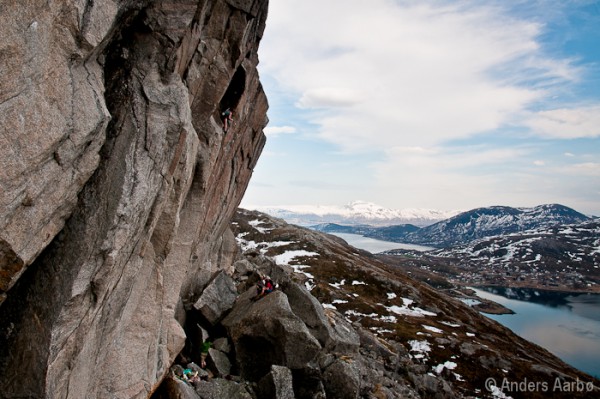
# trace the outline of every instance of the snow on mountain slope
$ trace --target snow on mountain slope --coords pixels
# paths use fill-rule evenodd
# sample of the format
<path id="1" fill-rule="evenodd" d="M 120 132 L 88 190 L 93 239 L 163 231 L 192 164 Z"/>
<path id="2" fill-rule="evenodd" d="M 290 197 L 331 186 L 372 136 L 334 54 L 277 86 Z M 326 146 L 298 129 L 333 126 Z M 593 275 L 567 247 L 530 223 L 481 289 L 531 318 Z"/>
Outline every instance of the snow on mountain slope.
<path id="1" fill-rule="evenodd" d="M 466 243 L 476 239 L 492 236 L 509 234 L 534 229 L 546 228 L 552 226 L 579 223 L 589 220 L 587 216 L 565 206 L 557 204 L 550 204 L 537 206 L 532 208 L 514 208 L 503 206 L 495 206 L 475 209 L 426 227 L 404 237 L 405 242 L 442 247 L 447 247 Z"/>
<path id="2" fill-rule="evenodd" d="M 336 223 L 350 225 L 359 224 L 382 225 L 405 224 L 413 224 L 419 226 L 425 226 L 457 215 L 461 211 L 441 211 L 437 210 L 409 208 L 405 209 L 389 209 L 370 202 L 360 201 L 355 201 L 343 206 L 334 206 L 320 205 L 316 206 L 306 205 L 276 206 L 269 207 L 257 206 L 246 206 L 246 208 L 254 209 L 285 220 L 290 223 L 306 226 L 322 223 Z"/>

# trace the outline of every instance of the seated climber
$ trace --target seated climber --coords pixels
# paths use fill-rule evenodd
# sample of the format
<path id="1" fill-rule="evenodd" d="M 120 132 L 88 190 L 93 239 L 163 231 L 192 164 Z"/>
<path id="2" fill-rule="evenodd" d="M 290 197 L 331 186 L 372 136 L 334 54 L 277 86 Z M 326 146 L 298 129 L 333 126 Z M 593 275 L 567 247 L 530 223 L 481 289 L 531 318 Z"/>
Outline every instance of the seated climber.
<path id="1" fill-rule="evenodd" d="M 190 383 L 195 386 L 201 381 L 199 375 L 198 371 L 194 371 L 194 370 L 187 368 L 189 369 L 184 369 L 183 373 L 183 377 L 182 380 Z"/>
<path id="2" fill-rule="evenodd" d="M 222 112 L 223 129 L 225 133 L 226 132 L 227 132 L 229 127 L 233 124 L 233 111 L 229 108 L 226 109 L 226 110 Z"/>
<path id="3" fill-rule="evenodd" d="M 269 276 L 266 276 L 261 279 L 257 285 L 257 298 L 260 298 L 272 292 L 275 288 L 275 286 Z"/>

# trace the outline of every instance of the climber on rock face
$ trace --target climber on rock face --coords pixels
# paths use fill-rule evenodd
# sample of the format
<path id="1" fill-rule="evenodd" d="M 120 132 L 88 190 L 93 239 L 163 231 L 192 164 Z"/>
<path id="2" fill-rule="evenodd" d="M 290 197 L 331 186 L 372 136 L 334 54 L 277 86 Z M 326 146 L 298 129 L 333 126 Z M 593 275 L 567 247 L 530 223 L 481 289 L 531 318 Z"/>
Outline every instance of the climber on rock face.
<path id="1" fill-rule="evenodd" d="M 229 108 L 226 109 L 226 110 L 222 112 L 222 116 L 223 128 L 224 132 L 227 132 L 229 127 L 232 125 L 233 121 L 233 111 Z"/>

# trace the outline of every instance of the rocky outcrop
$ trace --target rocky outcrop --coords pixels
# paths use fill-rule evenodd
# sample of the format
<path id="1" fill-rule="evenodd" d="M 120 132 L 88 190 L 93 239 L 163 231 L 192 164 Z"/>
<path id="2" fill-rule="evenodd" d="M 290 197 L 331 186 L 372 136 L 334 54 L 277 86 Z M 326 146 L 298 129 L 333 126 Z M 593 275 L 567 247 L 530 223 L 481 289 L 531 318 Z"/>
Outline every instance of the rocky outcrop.
<path id="1" fill-rule="evenodd" d="M 253 302 L 251 298 L 256 294 L 256 290 L 251 288 L 245 295 L 241 296 L 238 303 L 223 321 L 234 344 L 237 359 L 242 377 L 252 381 L 257 381 L 268 373 L 273 364 L 295 369 L 302 369 L 315 358 L 322 348 L 318 341 L 310 332 L 302 320 L 293 312 L 287 297 L 283 292 L 276 291 L 268 295 L 259 301 Z"/>
<path id="2" fill-rule="evenodd" d="M 222 308 L 225 317 L 219 322 L 213 322 L 204 317 L 203 307 L 194 306 L 188 312 L 189 320 L 197 319 L 200 326 L 189 332 L 190 343 L 180 355 L 169 376 L 160 387 L 153 399 L 188 398 L 208 398 L 212 399 L 236 397 L 271 398 L 281 399 L 326 397 L 333 398 L 356 398 L 367 395 L 385 382 L 392 391 L 401 393 L 401 397 L 412 390 L 401 382 L 390 383 L 381 378 L 386 367 L 378 355 L 371 355 L 372 346 L 384 346 L 377 338 L 359 326 L 354 326 L 336 310 L 324 308 L 310 292 L 293 280 L 293 271 L 277 266 L 268 257 L 252 257 L 236 263 L 236 271 L 231 278 L 241 290 L 248 286 L 247 282 L 261 275 L 277 276 L 278 289 L 267 295 L 258 295 L 255 287 L 246 288 L 233 303 Z M 223 273 L 218 271 L 203 293 L 211 291 L 211 297 L 226 297 L 231 293 L 228 284 L 213 284 Z M 202 347 L 211 346 L 201 358 L 206 358 L 205 369 L 196 368 L 195 363 L 187 363 L 188 375 L 199 372 L 199 378 L 186 376 L 183 365 L 190 360 L 197 360 Z M 399 358 L 386 349 L 382 355 Z M 398 374 L 390 374 L 397 379 Z"/>
<path id="3" fill-rule="evenodd" d="M 0 86 L 0 184 L 0 397 L 123 398 L 146 397 L 156 389 L 185 342 L 181 309 L 196 302 L 205 284 L 217 269 L 231 269 L 236 246 L 227 225 L 244 192 L 264 142 L 267 102 L 257 76 L 257 50 L 266 19 L 267 0 L 209 0 L 35 1 L 0 5 L 0 63 L 3 77 Z M 227 107 L 235 110 L 235 124 L 226 133 L 221 129 L 220 114 Z"/>
<path id="4" fill-rule="evenodd" d="M 486 383 L 490 377 L 496 381 L 511 380 L 542 381 L 550 387 L 558 380 L 570 384 L 580 382 L 590 391 L 551 392 L 553 397 L 588 397 L 598 394 L 598 380 L 566 364 L 542 348 L 525 340 L 464 304 L 411 278 L 400 268 L 381 262 L 378 257 L 349 246 L 340 238 L 292 225 L 258 212 L 239 210 L 231 224 L 247 261 L 235 262 L 237 273 L 245 273 L 248 282 L 256 270 L 280 283 L 281 291 L 278 296 L 285 295 L 291 312 L 301 320 L 310 334 L 317 339 L 321 347 L 311 360 L 293 366 L 271 357 L 272 363 L 291 369 L 295 398 L 445 398 L 513 396 L 514 392 Z M 246 370 L 253 358 L 238 355 L 259 346 L 260 333 L 256 330 L 245 340 L 233 338 L 239 370 Z M 246 314 L 255 313 L 268 297 L 255 302 L 245 302 L 242 294 L 223 323 L 246 308 Z M 549 391 L 526 392 L 528 398 L 546 398 Z M 269 381 L 267 365 L 261 365 L 259 374 L 268 374 L 258 382 Z M 276 334 L 264 332 L 262 337 L 274 347 L 276 341 L 269 339 Z M 304 343 L 299 343 L 294 350 L 305 352 Z M 230 329 L 232 335 L 240 333 L 240 328 Z M 278 264 L 269 266 L 269 259 Z M 267 321 L 255 320 L 256 325 Z M 280 344 L 278 351 L 286 351 Z M 266 311 L 262 317 L 270 317 Z"/>

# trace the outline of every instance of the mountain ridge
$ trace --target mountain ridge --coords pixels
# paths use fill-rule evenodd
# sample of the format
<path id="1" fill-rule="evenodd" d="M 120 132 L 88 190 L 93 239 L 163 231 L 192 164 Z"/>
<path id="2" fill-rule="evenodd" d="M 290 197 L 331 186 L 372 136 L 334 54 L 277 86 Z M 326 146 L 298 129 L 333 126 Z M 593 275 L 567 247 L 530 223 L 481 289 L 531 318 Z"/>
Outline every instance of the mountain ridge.
<path id="1" fill-rule="evenodd" d="M 367 237 L 390 241 L 437 247 L 449 247 L 464 244 L 474 240 L 490 236 L 503 235 L 535 229 L 545 228 L 557 225 L 565 225 L 579 223 L 591 220 L 591 218 L 563 205 L 557 204 L 546 204 L 528 208 L 516 208 L 505 206 L 495 206 L 473 209 L 430 225 L 415 229 L 406 224 L 393 226 L 379 227 L 372 226 L 342 227 L 338 225 L 314 225 L 315 229 L 327 232 L 353 232 Z"/>
<path id="2" fill-rule="evenodd" d="M 397 259 L 387 258 L 413 270 L 415 274 L 422 274 L 426 279 L 435 275 L 436 278 L 442 277 L 457 285 L 467 285 L 517 287 L 578 292 L 600 292 L 600 219 L 592 219 L 576 224 L 558 225 L 509 234 L 486 237 L 461 245 L 418 253 L 404 250 L 392 250 L 381 253 L 381 257 L 394 256 Z"/>
<path id="3" fill-rule="evenodd" d="M 386 208 L 371 202 L 357 200 L 342 206 L 332 205 L 317 205 L 263 206 L 246 206 L 246 208 L 256 210 L 285 220 L 289 223 L 306 226 L 322 223 L 333 223 L 357 225 L 366 224 L 381 226 L 397 224 L 413 224 L 421 226 L 425 226 L 461 213 L 457 210 L 444 211 L 429 209 L 408 208 L 400 209 L 394 209 Z"/>

